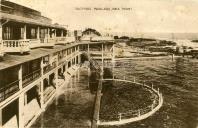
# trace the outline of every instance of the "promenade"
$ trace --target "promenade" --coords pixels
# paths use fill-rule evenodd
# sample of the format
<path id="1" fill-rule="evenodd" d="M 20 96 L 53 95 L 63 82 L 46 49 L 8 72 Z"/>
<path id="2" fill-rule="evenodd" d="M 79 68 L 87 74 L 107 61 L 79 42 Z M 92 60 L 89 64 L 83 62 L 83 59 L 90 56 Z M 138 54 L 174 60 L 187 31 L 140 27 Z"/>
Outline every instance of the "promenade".
<path id="1" fill-rule="evenodd" d="M 87 68 L 83 67 L 82 69 L 82 66 L 73 77 L 69 80 L 68 84 L 67 84 L 60 88 L 59 93 L 53 102 L 46 110 L 36 121 L 32 126 L 32 128 L 38 128 L 36 127 L 46 128 L 50 127 L 63 128 L 87 128 L 91 126 L 91 122 L 93 107 L 95 95 L 90 93 L 90 91 L 88 85 L 88 75 Z"/>

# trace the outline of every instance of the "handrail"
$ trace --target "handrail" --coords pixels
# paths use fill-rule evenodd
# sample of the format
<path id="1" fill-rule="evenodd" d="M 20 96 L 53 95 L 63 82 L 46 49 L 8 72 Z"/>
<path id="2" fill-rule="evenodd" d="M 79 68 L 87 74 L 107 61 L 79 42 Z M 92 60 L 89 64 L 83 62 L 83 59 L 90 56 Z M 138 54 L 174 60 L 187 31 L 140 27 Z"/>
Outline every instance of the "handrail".
<path id="1" fill-rule="evenodd" d="M 29 44 L 30 40 L 2 40 L 2 47 L 4 48 L 5 52 L 19 52 L 24 53 L 22 52 L 27 52 L 31 49 L 29 48 L 30 42 Z"/>
<path id="2" fill-rule="evenodd" d="M 23 79 L 35 73 L 36 72 L 40 71 L 42 69 L 37 69 L 39 70 L 36 70 L 32 72 L 31 73 L 24 76 L 23 75 Z"/>
<path id="3" fill-rule="evenodd" d="M 15 80 L 17 81 L 14 81 L 8 84 L 4 87 L 0 88 L 0 102 L 4 100 L 9 97 L 15 93 L 19 90 L 19 80 Z"/>
<path id="4" fill-rule="evenodd" d="M 41 69 L 37 69 L 39 70 L 36 70 L 30 73 L 25 76 L 22 77 L 22 79 L 23 87 L 32 82 L 41 76 Z"/>
<path id="5" fill-rule="evenodd" d="M 56 67 L 57 65 L 56 66 L 56 61 L 55 61 L 50 64 L 46 65 L 43 69 L 44 69 L 43 72 L 45 74 Z"/>
<path id="6" fill-rule="evenodd" d="M 16 80 L 6 85 L 5 87 L 8 87 L 15 83 L 20 81 L 21 80 Z M 1 89 L 0 88 L 0 90 L 1 90 Z"/>

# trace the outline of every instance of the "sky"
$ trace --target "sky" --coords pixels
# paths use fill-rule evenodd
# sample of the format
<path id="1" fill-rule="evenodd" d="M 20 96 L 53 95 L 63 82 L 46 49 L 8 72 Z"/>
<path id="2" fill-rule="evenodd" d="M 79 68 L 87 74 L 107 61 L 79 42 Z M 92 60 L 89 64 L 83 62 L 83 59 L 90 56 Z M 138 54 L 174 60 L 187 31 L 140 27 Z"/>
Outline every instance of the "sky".
<path id="1" fill-rule="evenodd" d="M 57 23 L 67 25 L 72 29 L 81 29 L 85 28 L 90 27 L 97 29 L 101 31 L 114 32 L 137 32 L 135 33 L 147 32 L 180 33 L 194 33 L 198 32 L 198 0 L 8 0 L 40 11 L 41 11 L 42 15 L 46 16 L 52 19 L 53 23 Z M 94 8 L 118 8 L 121 10 L 113 10 L 109 11 L 105 10 L 94 10 Z M 130 10 L 122 10 L 122 8 L 130 8 Z M 91 10 L 84 10 L 84 8 L 91 8 Z"/>

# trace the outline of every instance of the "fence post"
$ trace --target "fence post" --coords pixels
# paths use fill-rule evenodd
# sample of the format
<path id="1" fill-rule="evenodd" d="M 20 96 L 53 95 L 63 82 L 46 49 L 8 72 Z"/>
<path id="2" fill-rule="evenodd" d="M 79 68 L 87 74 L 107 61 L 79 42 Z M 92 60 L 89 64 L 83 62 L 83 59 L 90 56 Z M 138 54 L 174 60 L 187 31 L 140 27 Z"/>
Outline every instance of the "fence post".
<path id="1" fill-rule="evenodd" d="M 152 111 L 154 107 L 153 103 L 152 102 L 151 109 Z"/>
<path id="2" fill-rule="evenodd" d="M 119 121 L 121 121 L 121 120 L 122 116 L 121 118 L 122 114 L 120 112 L 119 114 Z"/>
<path id="3" fill-rule="evenodd" d="M 134 78 L 134 84 L 136 81 L 134 76 Z"/>
<path id="4" fill-rule="evenodd" d="M 159 103 L 161 103 L 162 95 L 161 93 L 159 96 Z"/>
<path id="5" fill-rule="evenodd" d="M 153 84 L 152 82 L 151 88 L 153 89 Z"/>
<path id="6" fill-rule="evenodd" d="M 138 111 L 138 115 L 140 118 L 141 113 L 140 112 L 140 108 Z"/>
<path id="7" fill-rule="evenodd" d="M 124 75 L 124 79 L 125 81 L 125 77 Z"/>
<path id="8" fill-rule="evenodd" d="M 161 95 L 159 95 L 159 104 L 161 101 Z"/>

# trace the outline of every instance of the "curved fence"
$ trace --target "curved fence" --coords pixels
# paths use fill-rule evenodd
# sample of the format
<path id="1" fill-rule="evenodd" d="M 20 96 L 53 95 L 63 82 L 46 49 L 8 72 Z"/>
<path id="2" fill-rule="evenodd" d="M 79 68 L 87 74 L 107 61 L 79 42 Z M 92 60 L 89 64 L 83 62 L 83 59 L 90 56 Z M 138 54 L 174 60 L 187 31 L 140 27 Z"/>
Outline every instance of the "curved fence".
<path id="1" fill-rule="evenodd" d="M 125 77 L 123 81 L 123 79 L 103 79 L 103 81 L 120 81 L 128 83 L 131 83 L 142 86 L 149 90 L 152 93 L 156 95 L 156 96 L 153 101 L 152 104 L 147 106 L 148 107 L 138 109 L 136 110 L 129 110 L 123 113 L 113 114 L 115 115 L 107 115 L 102 117 L 108 118 L 108 122 L 107 120 L 100 120 L 98 121 L 98 125 L 120 125 L 133 122 L 142 120 L 147 118 L 152 115 L 161 108 L 161 107 L 163 103 L 163 99 L 162 95 L 159 91 L 159 88 L 157 89 L 154 88 L 153 85 L 149 86 L 144 83 L 139 83 L 134 80 L 134 81 L 125 80 Z"/>

